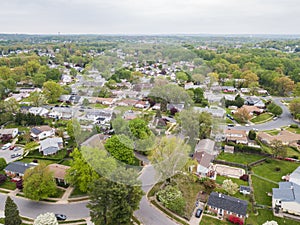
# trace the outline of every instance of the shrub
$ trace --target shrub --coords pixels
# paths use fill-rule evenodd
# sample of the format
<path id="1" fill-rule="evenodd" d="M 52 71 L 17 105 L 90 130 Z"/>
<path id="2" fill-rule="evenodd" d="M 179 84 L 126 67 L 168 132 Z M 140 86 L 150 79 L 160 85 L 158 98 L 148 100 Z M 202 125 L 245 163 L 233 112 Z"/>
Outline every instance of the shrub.
<path id="1" fill-rule="evenodd" d="M 242 220 L 238 217 L 231 215 L 228 217 L 228 221 L 234 224 L 243 225 L 244 224 Z"/>
<path id="2" fill-rule="evenodd" d="M 249 179 L 249 175 L 247 174 L 245 174 L 241 176 L 240 179 L 244 181 L 248 181 Z"/>
<path id="3" fill-rule="evenodd" d="M 256 138 L 256 132 L 254 130 L 250 130 L 248 136 L 250 140 L 255 140 Z"/>
<path id="4" fill-rule="evenodd" d="M 7 164 L 5 159 L 4 158 L 0 158 L 0 170 L 3 170 L 6 166 Z"/>
<path id="5" fill-rule="evenodd" d="M 0 184 L 2 184 L 6 181 L 7 177 L 3 174 L 0 174 Z"/>
<path id="6" fill-rule="evenodd" d="M 291 123 L 290 128 L 294 128 L 295 129 L 300 127 L 296 124 L 292 124 Z"/>
<path id="7" fill-rule="evenodd" d="M 23 188 L 23 180 L 20 180 L 16 182 L 16 188 L 18 188 L 20 190 L 24 189 Z"/>
<path id="8" fill-rule="evenodd" d="M 280 167 L 276 167 L 275 170 L 277 172 L 281 170 L 281 168 Z"/>

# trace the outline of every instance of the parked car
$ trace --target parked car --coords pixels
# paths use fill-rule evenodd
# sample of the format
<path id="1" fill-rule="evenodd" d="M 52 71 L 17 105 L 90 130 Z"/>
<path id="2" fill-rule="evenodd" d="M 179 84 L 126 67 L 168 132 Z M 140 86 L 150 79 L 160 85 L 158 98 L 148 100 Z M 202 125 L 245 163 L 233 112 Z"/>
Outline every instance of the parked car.
<path id="1" fill-rule="evenodd" d="M 278 118 L 279 117 L 274 117 L 273 120 L 277 120 Z"/>
<path id="2" fill-rule="evenodd" d="M 16 147 L 15 146 L 14 151 L 18 151 L 22 149 L 21 147 Z"/>
<path id="3" fill-rule="evenodd" d="M 14 150 L 15 146 L 13 145 L 8 149 L 10 150 Z"/>
<path id="4" fill-rule="evenodd" d="M 3 150 L 5 150 L 11 147 L 12 144 L 10 143 L 6 143 L 8 144 L 4 144 L 1 148 Z"/>
<path id="5" fill-rule="evenodd" d="M 58 220 L 66 220 L 67 218 L 67 216 L 62 214 L 55 214 L 55 216 L 57 219 Z"/>
<path id="6" fill-rule="evenodd" d="M 202 209 L 198 208 L 195 214 L 195 217 L 200 218 L 200 217 L 202 213 Z"/>
<path id="7" fill-rule="evenodd" d="M 15 153 L 11 155 L 11 158 L 15 158 L 21 156 L 23 154 L 19 153 Z"/>
<path id="8" fill-rule="evenodd" d="M 234 124 L 229 124 L 226 126 L 230 127 L 234 127 Z"/>

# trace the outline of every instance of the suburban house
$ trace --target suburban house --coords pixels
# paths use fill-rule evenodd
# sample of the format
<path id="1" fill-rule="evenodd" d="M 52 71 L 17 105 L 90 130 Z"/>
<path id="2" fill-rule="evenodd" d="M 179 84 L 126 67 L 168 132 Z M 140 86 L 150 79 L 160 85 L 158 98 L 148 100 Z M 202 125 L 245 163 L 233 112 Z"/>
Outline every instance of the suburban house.
<path id="1" fill-rule="evenodd" d="M 145 109 L 143 108 L 148 108 L 150 105 L 148 101 L 139 101 L 133 106 L 136 108 Z"/>
<path id="2" fill-rule="evenodd" d="M 246 105 L 255 106 L 259 108 L 265 108 L 265 103 L 259 98 L 255 96 L 248 96 L 250 97 L 246 97 L 245 102 L 244 104 Z"/>
<path id="3" fill-rule="evenodd" d="M 221 87 L 223 92 L 228 93 L 233 93 L 237 91 L 237 89 L 235 87 L 231 86 L 223 86 Z"/>
<path id="4" fill-rule="evenodd" d="M 248 194 L 248 196 L 251 192 L 251 188 L 248 186 L 246 186 L 240 185 L 240 190 L 239 191 L 240 193 L 245 195 Z"/>
<path id="5" fill-rule="evenodd" d="M 40 141 L 40 145 L 39 152 L 42 152 L 44 156 L 45 155 L 50 155 L 55 154 L 60 150 L 63 148 L 63 139 L 60 137 L 56 137 L 54 138 L 48 138 L 44 140 Z"/>
<path id="6" fill-rule="evenodd" d="M 10 177 L 23 177 L 25 173 L 26 170 L 33 167 L 37 165 L 38 164 L 32 163 L 25 163 L 17 161 L 13 162 L 12 162 L 7 165 L 4 170 L 6 175 Z"/>
<path id="7" fill-rule="evenodd" d="M 28 114 L 29 113 L 36 115 L 43 116 L 47 116 L 47 115 L 49 112 L 49 110 L 42 107 L 32 107 L 28 110 Z"/>
<path id="8" fill-rule="evenodd" d="M 215 156 L 216 155 L 212 155 L 204 151 L 199 151 L 201 152 L 195 152 L 193 155 L 193 159 L 197 161 L 198 164 L 196 170 L 196 174 L 202 177 L 205 177 L 214 178 L 216 173 L 214 172 L 213 167 L 212 161 L 214 160 Z"/>
<path id="9" fill-rule="evenodd" d="M 194 107 L 194 111 L 195 110 L 201 113 L 204 112 L 211 114 L 214 117 L 221 118 L 225 118 L 224 117 L 226 113 L 227 112 L 223 109 L 219 107 L 209 108 L 208 107 L 204 108 L 198 107 Z"/>
<path id="10" fill-rule="evenodd" d="M 249 114 L 248 115 L 252 117 L 255 114 L 259 115 L 260 114 L 264 112 L 264 109 L 260 108 L 256 107 L 258 106 L 247 105 L 243 105 L 242 107 L 237 110 L 237 112 L 240 112 L 244 110 L 245 111 Z"/>
<path id="11" fill-rule="evenodd" d="M 195 152 L 205 152 L 212 155 L 217 155 L 218 153 L 219 152 L 215 151 L 215 141 L 214 141 L 210 139 L 204 139 L 200 140 L 197 144 L 195 148 Z"/>
<path id="12" fill-rule="evenodd" d="M 8 129 L 0 129 L 0 139 L 4 138 L 6 136 L 10 136 L 8 137 L 15 138 L 18 134 L 18 128 L 12 128 Z"/>
<path id="13" fill-rule="evenodd" d="M 139 100 L 128 99 L 124 99 L 116 103 L 117 106 L 134 106 L 138 101 Z"/>
<path id="14" fill-rule="evenodd" d="M 116 101 L 118 99 L 112 98 L 97 98 L 96 103 L 99 103 L 105 105 L 113 105 Z"/>
<path id="15" fill-rule="evenodd" d="M 50 118 L 59 119 L 71 119 L 73 115 L 73 110 L 71 108 L 65 107 L 53 107 L 51 111 L 48 115 Z"/>
<path id="16" fill-rule="evenodd" d="M 59 183 L 62 183 L 67 184 L 67 180 L 66 182 L 65 178 L 67 171 L 70 167 L 68 166 L 63 165 L 59 164 L 51 164 L 47 166 L 48 170 L 53 173 L 53 176 L 55 180 Z"/>
<path id="17" fill-rule="evenodd" d="M 178 104 L 167 104 L 167 110 L 171 110 L 173 108 L 177 109 L 179 112 L 183 110 L 185 106 L 185 104 L 184 103 L 180 103 Z"/>
<path id="18" fill-rule="evenodd" d="M 296 134 L 292 132 L 286 130 L 282 130 L 281 132 L 276 135 L 271 135 L 264 132 L 259 132 L 257 136 L 260 141 L 266 144 L 271 144 L 272 141 L 275 140 L 281 141 L 283 145 L 286 145 L 290 146 L 299 147 L 300 138 L 300 134 Z"/>
<path id="19" fill-rule="evenodd" d="M 50 127 L 51 126 L 44 125 L 46 126 L 41 126 L 33 127 L 31 130 L 31 134 L 30 132 L 31 137 L 35 139 L 40 140 L 44 139 L 48 137 L 54 136 L 55 132 L 55 129 Z"/>
<path id="20" fill-rule="evenodd" d="M 231 215 L 235 216 L 239 218 L 244 221 L 247 215 L 247 212 L 248 202 L 243 200 L 216 192 L 212 192 L 209 197 L 207 202 L 208 210 L 209 211 L 218 215 L 218 217 L 227 218 Z"/>
<path id="21" fill-rule="evenodd" d="M 226 141 L 229 142 L 233 142 L 239 144 L 239 143 L 244 144 L 248 144 L 248 140 L 246 131 L 244 130 L 238 130 L 228 129 L 226 130 L 225 131 Z"/>
<path id="22" fill-rule="evenodd" d="M 297 184 L 290 182 L 279 182 L 279 188 L 273 188 L 272 202 L 272 206 L 275 212 L 275 215 L 279 213 L 286 213 L 300 216 L 300 186 Z"/>
<path id="23" fill-rule="evenodd" d="M 288 181 L 298 185 L 300 185 L 300 166 L 289 175 L 288 174 L 288 178 L 289 176 Z"/>

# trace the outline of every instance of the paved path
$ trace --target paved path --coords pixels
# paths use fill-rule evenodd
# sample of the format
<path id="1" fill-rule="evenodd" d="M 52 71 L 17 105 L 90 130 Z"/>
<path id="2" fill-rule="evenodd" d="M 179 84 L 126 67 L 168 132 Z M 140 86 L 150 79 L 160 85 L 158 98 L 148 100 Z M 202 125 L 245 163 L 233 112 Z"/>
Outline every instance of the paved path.
<path id="1" fill-rule="evenodd" d="M 63 203 L 67 204 L 68 203 L 68 199 L 70 196 L 74 188 L 70 186 L 65 190 L 65 191 L 61 199 L 62 200 L 57 201 L 59 202 L 56 202 L 62 204 Z"/>

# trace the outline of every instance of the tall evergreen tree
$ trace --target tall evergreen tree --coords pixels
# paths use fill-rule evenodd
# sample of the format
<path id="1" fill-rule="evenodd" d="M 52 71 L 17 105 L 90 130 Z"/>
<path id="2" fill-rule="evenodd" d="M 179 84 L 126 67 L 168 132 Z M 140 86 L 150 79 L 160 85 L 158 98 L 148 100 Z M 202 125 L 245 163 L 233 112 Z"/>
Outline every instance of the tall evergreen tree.
<path id="1" fill-rule="evenodd" d="M 22 221 L 19 214 L 19 210 L 18 210 L 17 206 L 12 199 L 8 196 L 6 200 L 5 207 L 5 225 L 21 225 Z"/>

